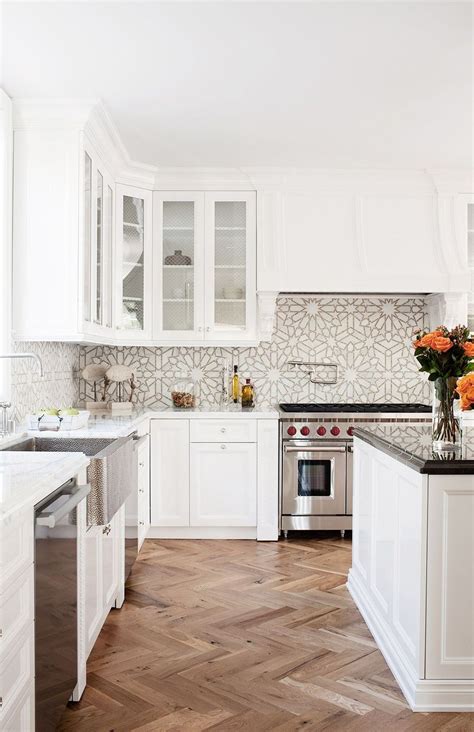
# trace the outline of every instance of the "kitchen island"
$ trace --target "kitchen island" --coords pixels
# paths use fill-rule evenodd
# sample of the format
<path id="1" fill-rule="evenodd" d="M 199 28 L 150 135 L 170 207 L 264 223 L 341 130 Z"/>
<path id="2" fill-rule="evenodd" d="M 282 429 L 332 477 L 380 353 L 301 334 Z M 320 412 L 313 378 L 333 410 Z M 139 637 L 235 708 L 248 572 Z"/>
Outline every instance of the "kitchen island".
<path id="1" fill-rule="evenodd" d="M 353 563 L 349 575 L 348 588 L 413 711 L 474 711 L 474 428 L 464 428 L 463 450 L 459 453 L 433 453 L 431 445 L 431 425 L 421 424 L 374 424 L 354 431 Z"/>

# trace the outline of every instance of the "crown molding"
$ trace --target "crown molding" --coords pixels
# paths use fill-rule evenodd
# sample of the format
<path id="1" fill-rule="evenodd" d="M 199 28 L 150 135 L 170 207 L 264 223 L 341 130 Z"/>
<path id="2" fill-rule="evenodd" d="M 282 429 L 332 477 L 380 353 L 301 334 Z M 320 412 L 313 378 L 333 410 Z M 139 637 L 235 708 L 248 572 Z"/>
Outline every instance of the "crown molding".
<path id="1" fill-rule="evenodd" d="M 431 169 L 427 170 L 427 174 L 432 180 L 436 190 L 439 194 L 452 195 L 463 193 L 471 194 L 474 193 L 474 168 L 467 168 L 463 169 Z"/>

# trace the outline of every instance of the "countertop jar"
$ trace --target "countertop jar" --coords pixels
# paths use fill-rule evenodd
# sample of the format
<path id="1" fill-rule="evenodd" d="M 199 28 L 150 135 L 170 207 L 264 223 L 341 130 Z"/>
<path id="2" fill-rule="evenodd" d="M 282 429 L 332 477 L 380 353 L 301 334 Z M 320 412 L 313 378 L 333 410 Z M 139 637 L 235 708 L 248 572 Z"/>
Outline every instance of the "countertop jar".
<path id="1" fill-rule="evenodd" d="M 173 405 L 176 408 L 193 408 L 195 404 L 194 381 L 187 375 L 179 375 L 176 379 L 172 387 L 171 394 Z"/>

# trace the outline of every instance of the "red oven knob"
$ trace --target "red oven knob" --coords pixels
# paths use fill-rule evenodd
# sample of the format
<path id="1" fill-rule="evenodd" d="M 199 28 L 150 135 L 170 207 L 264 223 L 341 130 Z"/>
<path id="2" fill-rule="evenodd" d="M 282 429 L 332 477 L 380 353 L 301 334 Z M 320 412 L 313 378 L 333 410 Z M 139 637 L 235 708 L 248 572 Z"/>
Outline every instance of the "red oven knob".
<path id="1" fill-rule="evenodd" d="M 310 433 L 310 428 L 306 426 L 304 426 L 300 429 L 300 433 L 304 436 L 308 436 Z"/>
<path id="2" fill-rule="evenodd" d="M 336 426 L 333 426 L 330 431 L 333 436 L 338 436 L 340 433 L 340 428 Z"/>
<path id="3" fill-rule="evenodd" d="M 351 426 L 347 429 L 347 433 L 349 436 L 353 436 L 354 432 L 354 428 L 355 427 Z"/>
<path id="4" fill-rule="evenodd" d="M 289 428 L 288 426 L 287 432 L 290 436 L 294 436 L 295 435 L 297 431 L 295 427 L 294 426 L 290 426 Z"/>
<path id="5" fill-rule="evenodd" d="M 323 426 L 321 426 L 317 428 L 317 434 L 321 436 L 324 436 L 326 433 L 326 428 Z"/>

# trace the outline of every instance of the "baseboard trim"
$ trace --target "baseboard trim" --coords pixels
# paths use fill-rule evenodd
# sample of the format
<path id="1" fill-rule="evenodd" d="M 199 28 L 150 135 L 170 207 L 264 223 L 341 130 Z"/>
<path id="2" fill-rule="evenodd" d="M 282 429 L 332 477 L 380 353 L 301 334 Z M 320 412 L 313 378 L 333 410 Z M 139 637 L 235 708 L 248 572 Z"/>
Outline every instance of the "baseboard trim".
<path id="1" fill-rule="evenodd" d="M 353 569 L 350 569 L 347 587 L 353 599 L 402 691 L 412 711 L 417 712 L 474 712 L 474 680 L 429 680 L 416 678 L 411 671 L 404 656 L 390 638 L 384 625 L 378 618 L 370 602 L 365 595 L 364 590 Z"/>
<path id="2" fill-rule="evenodd" d="M 257 536 L 257 531 L 256 527 L 163 527 L 151 526 L 148 531 L 146 538 L 169 539 L 243 539 L 256 540 Z"/>

